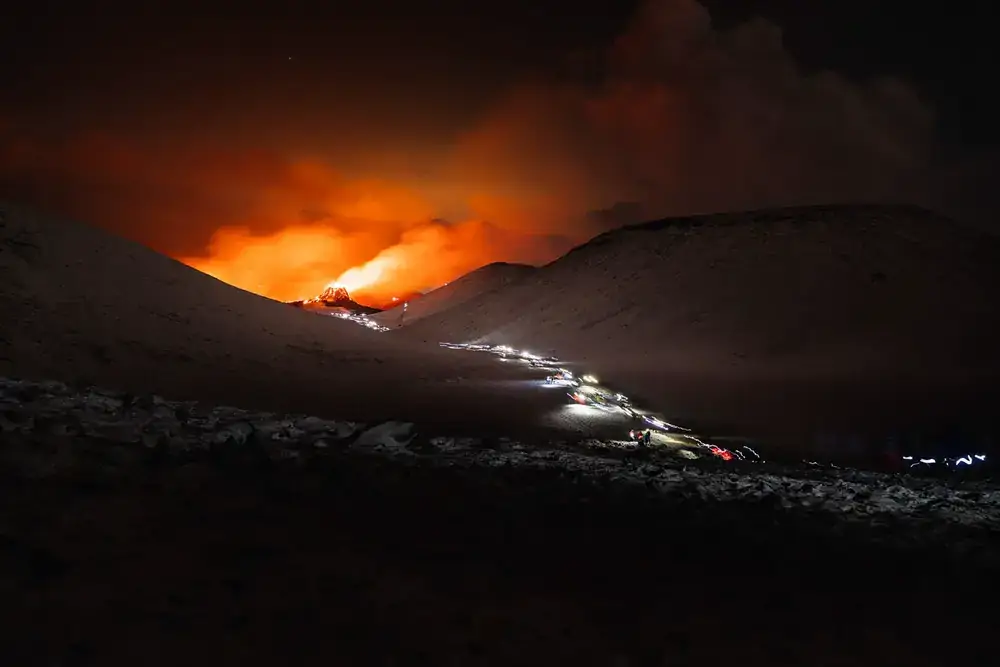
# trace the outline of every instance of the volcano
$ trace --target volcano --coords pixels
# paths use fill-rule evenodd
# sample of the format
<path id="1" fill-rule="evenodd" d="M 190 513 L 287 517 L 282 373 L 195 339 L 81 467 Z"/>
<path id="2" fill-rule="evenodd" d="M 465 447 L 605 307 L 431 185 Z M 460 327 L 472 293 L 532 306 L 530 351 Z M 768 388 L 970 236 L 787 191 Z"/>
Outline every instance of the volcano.
<path id="1" fill-rule="evenodd" d="M 379 312 L 383 309 L 362 305 L 353 300 L 345 286 L 332 285 L 326 287 L 318 296 L 303 300 L 289 302 L 293 306 L 313 309 L 330 308 L 343 309 L 358 314 L 373 314 Z"/>
<path id="2" fill-rule="evenodd" d="M 337 306 L 345 304 L 351 304 L 355 303 L 351 298 L 349 293 L 345 287 L 339 286 L 329 286 L 316 298 L 320 301 L 329 306 Z"/>

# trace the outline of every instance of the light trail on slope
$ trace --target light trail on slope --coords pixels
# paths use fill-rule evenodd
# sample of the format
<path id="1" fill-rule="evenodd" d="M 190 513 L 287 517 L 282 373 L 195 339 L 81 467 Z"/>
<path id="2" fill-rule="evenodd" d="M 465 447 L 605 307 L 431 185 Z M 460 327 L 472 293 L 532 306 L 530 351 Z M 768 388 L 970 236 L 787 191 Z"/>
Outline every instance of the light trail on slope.
<path id="1" fill-rule="evenodd" d="M 584 406 L 606 411 L 619 410 L 630 418 L 639 418 L 646 424 L 664 433 L 680 432 L 674 436 L 694 443 L 710 452 L 714 456 L 726 461 L 735 460 L 757 462 L 763 461 L 756 451 L 746 448 L 751 454 L 751 458 L 741 452 L 706 443 L 691 435 L 691 430 L 640 411 L 633 407 L 629 398 L 620 392 L 614 392 L 600 385 L 597 377 L 589 373 L 577 375 L 565 368 L 558 367 L 556 373 L 546 378 L 547 384 L 577 388 L 566 395 L 573 401 L 572 405 Z M 474 343 L 460 343 L 440 342 L 440 346 L 451 349 L 492 353 L 503 361 L 520 360 L 537 368 L 545 364 L 559 364 L 559 359 L 551 356 L 544 357 L 506 345 L 490 345 Z"/>

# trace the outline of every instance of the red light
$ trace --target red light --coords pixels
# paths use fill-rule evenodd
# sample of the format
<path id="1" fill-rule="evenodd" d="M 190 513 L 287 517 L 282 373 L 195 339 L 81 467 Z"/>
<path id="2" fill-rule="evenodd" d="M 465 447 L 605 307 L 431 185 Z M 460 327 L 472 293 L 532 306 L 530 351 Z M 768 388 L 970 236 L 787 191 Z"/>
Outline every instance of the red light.
<path id="1" fill-rule="evenodd" d="M 731 452 L 727 450 L 714 445 L 710 445 L 710 450 L 713 454 L 722 459 L 726 461 L 730 461 L 734 458 Z"/>

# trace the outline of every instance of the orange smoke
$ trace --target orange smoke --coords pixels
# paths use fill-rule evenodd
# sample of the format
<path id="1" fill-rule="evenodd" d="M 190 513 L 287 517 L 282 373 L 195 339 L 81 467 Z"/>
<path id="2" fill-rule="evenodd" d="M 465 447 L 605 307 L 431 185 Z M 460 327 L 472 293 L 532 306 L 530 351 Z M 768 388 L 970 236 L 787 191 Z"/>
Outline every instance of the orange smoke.
<path id="1" fill-rule="evenodd" d="M 288 301 L 317 295 L 333 274 L 357 260 L 351 238 L 329 228 L 313 226 L 293 226 L 265 236 L 254 236 L 243 228 L 222 228 L 213 237 L 206 257 L 179 258 L 185 263 L 226 283 L 281 301 Z"/>
<path id="2" fill-rule="evenodd" d="M 499 258 L 515 261 L 539 261 L 563 249 L 546 244 L 546 239 L 508 232 L 483 221 L 468 221 L 454 225 L 443 221 L 426 221 L 404 231 L 396 244 L 374 252 L 365 234 L 344 234 L 333 226 L 317 225 L 294 225 L 271 234 L 255 236 L 241 228 L 223 228 L 213 236 L 207 257 L 181 258 L 183 262 L 225 282 L 277 300 L 289 301 L 314 297 L 327 286 L 344 286 L 354 298 L 363 302 L 384 303 L 396 295 L 432 289 L 460 275 Z"/>
<path id="3" fill-rule="evenodd" d="M 254 145 L 220 144 L 195 133 L 143 140 L 90 131 L 59 142 L 40 132 L 34 137 L 11 120 L 0 121 L 0 194 L 88 221 L 137 240 L 230 284 L 283 301 L 315 296 L 331 283 L 342 283 L 354 297 L 373 302 L 432 288 L 492 261 L 545 262 L 597 232 L 644 217 L 834 201 L 912 200 L 936 181 L 925 167 L 933 116 L 913 91 L 899 81 L 877 80 L 860 85 L 832 74 L 803 72 L 782 45 L 779 29 L 759 20 L 723 32 L 713 27 L 707 10 L 693 0 L 648 0 L 622 35 L 610 45 L 598 73 L 552 85 L 541 78 L 511 90 L 474 123 L 418 142 L 403 155 L 395 155 L 383 127 L 310 127 L 302 131 L 352 140 L 316 142 L 314 154 L 259 150 L 260 145 L 286 146 L 274 128 L 255 127 Z M 374 169 L 393 178 L 375 178 L 360 167 L 387 150 Z M 300 124 L 290 110 L 287 125 Z"/>
<path id="4" fill-rule="evenodd" d="M 499 258 L 509 258 L 516 261 L 538 261 L 538 245 L 533 237 L 506 231 L 483 221 L 473 220 L 455 224 L 439 221 L 424 222 L 404 232 L 399 243 L 383 250 L 370 260 L 341 274 L 334 282 L 347 288 L 352 295 L 375 302 L 387 302 L 396 294 L 423 291 L 437 287 L 463 274 Z"/>
<path id="5" fill-rule="evenodd" d="M 488 194 L 487 184 L 467 184 L 445 178 L 390 182 L 368 176 L 350 178 L 321 159 L 290 160 L 273 153 L 176 144 L 157 147 L 105 133 L 90 132 L 59 142 L 18 134 L 0 144 L 0 181 L 17 185 L 20 174 L 32 174 L 30 194 L 63 212 L 138 240 L 224 282 L 276 300 L 289 301 L 315 296 L 331 283 L 342 283 L 354 297 L 374 303 L 389 301 L 393 296 L 431 289 L 492 261 L 540 262 L 550 260 L 581 239 L 534 233 L 531 229 L 560 207 L 551 195 L 497 189 L 498 194 Z M 437 218 L 445 210 L 463 216 L 455 223 Z M 483 163 L 494 157 L 488 153 L 475 159 Z"/>

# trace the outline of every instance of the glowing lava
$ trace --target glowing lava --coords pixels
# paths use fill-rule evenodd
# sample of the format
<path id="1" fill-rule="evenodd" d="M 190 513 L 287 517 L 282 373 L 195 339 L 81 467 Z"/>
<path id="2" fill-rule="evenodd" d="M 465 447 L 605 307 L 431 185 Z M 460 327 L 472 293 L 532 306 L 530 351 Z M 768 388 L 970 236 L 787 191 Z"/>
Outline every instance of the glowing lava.
<path id="1" fill-rule="evenodd" d="M 390 223 L 371 225 L 371 231 L 357 231 L 358 221 L 343 222 L 344 229 L 337 228 L 337 222 L 286 226 L 267 235 L 253 234 L 246 228 L 220 228 L 213 236 L 205 256 L 181 258 L 183 262 L 226 283 L 281 301 L 304 300 L 301 295 L 315 295 L 328 287 L 344 287 L 355 298 L 366 304 L 378 304 L 380 308 L 406 301 L 413 296 L 438 287 L 491 261 L 534 261 L 532 237 L 503 231 L 486 222 L 471 220 L 454 224 L 435 219 L 413 224 L 401 232 Z M 552 258 L 545 250 L 545 262 Z"/>
<path id="2" fill-rule="evenodd" d="M 390 257 L 379 256 L 364 264 L 347 270 L 335 280 L 329 283 L 327 287 L 342 287 L 352 294 L 368 291 L 373 287 L 386 280 L 388 274 L 396 265 Z"/>

